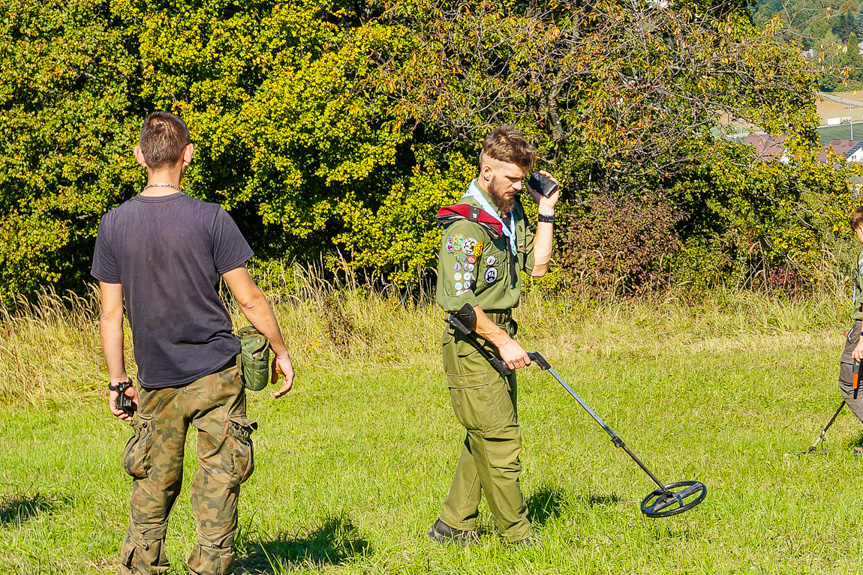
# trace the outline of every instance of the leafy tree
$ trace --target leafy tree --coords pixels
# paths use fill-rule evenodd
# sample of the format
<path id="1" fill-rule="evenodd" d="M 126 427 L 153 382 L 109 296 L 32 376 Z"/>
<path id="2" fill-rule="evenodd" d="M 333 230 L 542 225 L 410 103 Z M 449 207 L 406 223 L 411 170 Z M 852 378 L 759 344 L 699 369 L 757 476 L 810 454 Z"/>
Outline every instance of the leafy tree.
<path id="1" fill-rule="evenodd" d="M 101 214 L 122 198 L 141 177 L 131 168 L 130 152 L 138 120 L 128 112 L 136 107 L 134 58 L 125 47 L 127 39 L 122 31 L 110 26 L 109 2 L 100 0 L 53 1 L 9 0 L 0 5 L 0 299 L 34 291 L 44 283 L 59 282 L 68 287 L 87 269 L 94 233 Z"/>
<path id="2" fill-rule="evenodd" d="M 863 4 L 861 4 L 860 8 L 857 13 L 856 18 L 856 30 L 859 34 L 863 35 Z"/>
<path id="3" fill-rule="evenodd" d="M 843 42 L 847 42 L 849 35 L 856 30 L 856 17 L 850 12 L 842 12 L 838 18 L 834 18 L 832 29 L 835 35 Z"/>
<path id="4" fill-rule="evenodd" d="M 812 78 L 797 48 L 776 45 L 771 30 L 758 31 L 743 17 L 732 15 L 718 20 L 684 8 L 670 12 L 652 4 L 634 5 L 601 0 L 576 10 L 559 4 L 557 8 L 526 7 L 520 14 L 500 4 L 477 2 L 415 14 L 405 6 L 397 16 L 406 36 L 413 35 L 414 51 L 400 62 L 380 61 L 380 77 L 409 77 L 395 88 L 393 111 L 406 121 L 437 126 L 445 143 L 475 142 L 498 123 L 512 123 L 539 143 L 542 162 L 580 190 L 624 194 L 656 184 L 710 156 L 716 117 L 724 113 L 776 132 L 804 133 L 814 120 Z"/>
<path id="5" fill-rule="evenodd" d="M 165 108 L 181 114 L 190 126 L 197 156 L 184 182 L 187 193 L 229 208 L 261 258 L 344 258 L 351 265 L 409 286 L 433 269 L 439 232 L 432 217 L 441 204 L 456 201 L 475 172 L 477 144 L 491 128 L 505 121 L 520 128 L 540 149 L 540 163 L 564 179 L 566 199 L 576 220 L 588 204 L 624 222 L 638 206 L 650 206 L 658 216 L 644 220 L 653 247 L 632 254 L 626 265 L 633 291 L 687 267 L 705 246 L 715 246 L 731 262 L 741 262 L 745 250 L 729 239 L 739 233 L 767 245 L 770 231 L 794 224 L 778 216 L 786 208 L 759 195 L 773 184 L 787 190 L 782 197 L 796 203 L 828 176 L 814 169 L 758 179 L 761 172 L 731 169 L 745 158 L 725 137 L 717 118 L 736 119 L 793 137 L 802 151 L 813 140 L 815 77 L 797 45 L 779 43 L 784 30 L 778 16 L 756 28 L 741 2 L 721 0 L 667 5 L 609 0 L 570 2 L 503 0 L 452 3 L 406 0 L 394 4 L 337 0 L 11 0 L 0 7 L 0 127 L 0 299 L 31 292 L 48 282 L 78 286 L 87 269 L 99 216 L 138 191 L 144 176 L 129 154 L 141 121 L 148 111 Z M 838 43 L 820 51 L 818 65 L 829 69 L 844 57 Z M 653 256 L 677 266 L 659 270 Z M 733 188 L 758 190 L 743 198 Z M 832 179 L 825 191 L 842 187 Z"/>

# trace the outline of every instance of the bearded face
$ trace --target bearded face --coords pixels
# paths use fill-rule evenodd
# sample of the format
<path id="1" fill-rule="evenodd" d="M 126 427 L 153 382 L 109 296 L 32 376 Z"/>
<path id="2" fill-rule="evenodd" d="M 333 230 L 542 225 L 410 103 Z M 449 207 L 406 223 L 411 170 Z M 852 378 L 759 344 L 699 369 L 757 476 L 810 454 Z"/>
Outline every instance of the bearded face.
<path id="1" fill-rule="evenodd" d="M 513 210 L 516 199 L 522 188 L 522 180 L 525 175 L 525 169 L 516 164 L 494 159 L 482 154 L 481 159 L 481 168 L 478 183 L 489 195 L 501 213 L 507 213 Z"/>
<path id="2" fill-rule="evenodd" d="M 493 176 L 487 191 L 496 205 L 502 213 L 508 213 L 512 211 L 515 203 L 515 199 L 518 193 L 513 187 L 510 181 L 502 179 L 496 176 Z"/>

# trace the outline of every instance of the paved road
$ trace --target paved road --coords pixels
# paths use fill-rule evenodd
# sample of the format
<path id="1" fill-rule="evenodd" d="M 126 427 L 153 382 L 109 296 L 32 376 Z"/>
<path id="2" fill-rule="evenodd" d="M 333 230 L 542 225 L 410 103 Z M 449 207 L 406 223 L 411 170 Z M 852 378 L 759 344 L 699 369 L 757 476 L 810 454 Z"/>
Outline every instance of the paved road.
<path id="1" fill-rule="evenodd" d="M 863 107 L 863 101 L 855 100 L 836 96 L 832 94 L 824 93 L 819 92 L 819 97 L 842 103 L 859 106 Z"/>

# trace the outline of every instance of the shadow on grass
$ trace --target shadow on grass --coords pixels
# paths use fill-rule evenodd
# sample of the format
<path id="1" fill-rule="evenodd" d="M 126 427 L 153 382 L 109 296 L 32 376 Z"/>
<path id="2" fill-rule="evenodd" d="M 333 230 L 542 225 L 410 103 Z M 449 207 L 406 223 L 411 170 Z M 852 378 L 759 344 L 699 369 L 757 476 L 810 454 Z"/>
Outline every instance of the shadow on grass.
<path id="1" fill-rule="evenodd" d="M 240 573 L 244 570 L 253 574 L 270 574 L 279 573 L 299 565 L 317 568 L 342 565 L 355 556 L 371 553 L 371 547 L 368 541 L 362 537 L 350 519 L 344 516 L 328 517 L 322 526 L 302 536 L 292 538 L 286 534 L 278 536 L 275 540 L 249 542 L 247 554 L 235 562 L 236 572 Z"/>
<path id="2" fill-rule="evenodd" d="M 9 496 L 0 498 L 0 527 L 24 522 L 44 512 L 51 512 L 66 506 L 71 503 L 71 497 L 65 496 L 47 495 L 38 493 L 31 496 L 19 495 Z"/>
<path id="3" fill-rule="evenodd" d="M 527 499 L 528 513 L 528 517 L 530 522 L 535 525 L 543 525 L 550 519 L 556 518 L 561 514 L 563 505 L 565 500 L 565 493 L 562 488 L 549 486 L 542 486 L 539 490 L 531 494 Z"/>

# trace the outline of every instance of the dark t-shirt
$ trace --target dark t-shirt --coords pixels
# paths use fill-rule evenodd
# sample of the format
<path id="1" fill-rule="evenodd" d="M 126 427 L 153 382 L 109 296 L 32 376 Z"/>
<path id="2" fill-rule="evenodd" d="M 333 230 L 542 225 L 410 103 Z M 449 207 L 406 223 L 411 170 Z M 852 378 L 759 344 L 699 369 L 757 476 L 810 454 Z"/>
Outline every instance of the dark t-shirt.
<path id="1" fill-rule="evenodd" d="M 125 305 L 131 328 L 139 382 L 147 388 L 163 388 L 183 385 L 215 372 L 240 352 L 239 340 L 233 335 L 230 317 L 218 294 L 220 275 L 244 264 L 254 254 L 231 217 L 218 205 L 203 202 L 180 193 L 156 197 L 137 196 L 104 215 L 99 227 L 91 274 L 101 282 L 122 284 Z"/>

